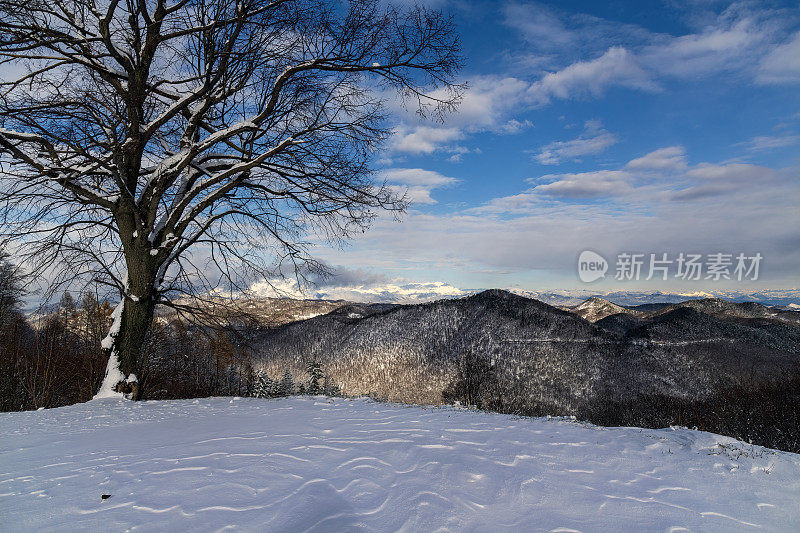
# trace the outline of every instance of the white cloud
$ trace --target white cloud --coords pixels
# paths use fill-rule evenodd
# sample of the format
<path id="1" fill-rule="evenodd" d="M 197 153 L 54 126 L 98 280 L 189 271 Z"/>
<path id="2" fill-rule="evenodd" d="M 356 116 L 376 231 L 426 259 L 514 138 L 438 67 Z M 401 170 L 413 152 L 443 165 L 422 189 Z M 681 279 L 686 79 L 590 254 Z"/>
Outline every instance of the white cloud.
<path id="1" fill-rule="evenodd" d="M 746 145 L 748 150 L 754 152 L 768 151 L 792 146 L 800 143 L 800 135 L 784 135 L 780 136 L 758 136 L 754 137 L 747 142 L 742 144 Z"/>
<path id="2" fill-rule="evenodd" d="M 299 299 L 312 299 L 342 300 L 363 303 L 381 302 L 407 304 L 425 302 L 440 299 L 464 296 L 468 292 L 443 282 L 415 282 L 400 278 L 381 280 L 367 279 L 360 282 L 354 279 L 346 284 L 337 284 L 335 279 L 330 283 L 301 285 L 294 279 L 277 278 L 254 283 L 249 288 L 249 294 L 258 297 L 281 297 Z"/>
<path id="3" fill-rule="evenodd" d="M 796 83 L 800 82 L 800 32 L 797 32 L 789 41 L 775 48 L 761 60 L 759 67 L 757 81 L 763 84 L 771 84 Z"/>
<path id="4" fill-rule="evenodd" d="M 610 48 L 601 56 L 593 60 L 576 62 L 556 72 L 549 73 L 529 88 L 528 95 L 532 102 L 545 106 L 553 98 L 565 99 L 588 95 L 598 97 L 609 87 L 618 86 L 638 89 L 653 92 L 661 89 L 650 73 L 646 72 L 638 63 L 634 54 L 622 47 L 615 46 Z"/>
<path id="5" fill-rule="evenodd" d="M 430 154 L 450 142 L 461 139 L 465 136 L 462 131 L 456 128 L 446 127 L 419 126 L 412 128 L 405 126 L 401 126 L 396 129 L 392 138 L 391 148 L 395 151 L 413 154 Z"/>
<path id="6" fill-rule="evenodd" d="M 786 174 L 758 165 L 742 163 L 711 164 L 703 163 L 688 168 L 684 147 L 674 146 L 656 150 L 629 162 L 619 170 L 599 170 L 576 173 L 549 174 L 527 180 L 533 187 L 522 193 L 494 199 L 483 206 L 473 209 L 477 213 L 516 213 L 529 212 L 542 206 L 545 198 L 571 201 L 575 200 L 605 198 L 612 200 L 624 198 L 629 209 L 635 203 L 655 203 L 676 200 L 690 201 L 699 198 L 716 197 L 737 193 L 752 187 L 776 186 Z"/>
<path id="7" fill-rule="evenodd" d="M 401 168 L 383 170 L 381 177 L 385 180 L 401 194 L 404 194 L 410 202 L 418 204 L 434 204 L 438 202 L 432 198 L 431 193 L 434 189 L 441 188 L 453 185 L 459 181 L 455 178 L 445 176 L 437 172 L 418 168 L 409 169 Z"/>
<path id="8" fill-rule="evenodd" d="M 539 163 L 547 165 L 555 165 L 566 159 L 575 160 L 585 155 L 595 155 L 605 150 L 618 142 L 617 137 L 603 128 L 601 123 L 597 121 L 586 121 L 584 134 L 570 141 L 555 141 L 543 146 L 535 158 Z"/>
<path id="9" fill-rule="evenodd" d="M 755 185 L 758 180 L 775 177 L 776 173 L 774 170 L 758 165 L 741 163 L 717 164 L 701 163 L 694 168 L 687 171 L 686 175 L 692 178 L 696 178 L 706 181 L 718 181 L 723 180 L 729 182 L 751 182 Z"/>
<path id="10" fill-rule="evenodd" d="M 476 132 L 519 133 L 533 125 L 520 117 L 522 112 L 560 100 L 600 97 L 614 87 L 649 92 L 660 92 L 670 78 L 691 79 L 707 78 L 725 72 L 739 78 L 746 76 L 759 83 L 800 83 L 800 31 L 788 38 L 786 29 L 795 23 L 786 13 L 737 4 L 705 18 L 697 31 L 680 35 L 658 34 L 637 26 L 615 22 L 583 14 L 566 14 L 550 7 L 537 4 L 510 4 L 505 8 L 506 24 L 520 31 L 533 52 L 529 58 L 536 74 L 529 79 L 518 76 L 486 75 L 472 76 L 458 111 L 447 118 L 447 126 L 432 126 L 421 122 L 398 106 L 395 110 L 402 121 L 390 145 L 392 151 L 413 154 L 446 153 L 453 163 L 463 159 L 453 144 Z M 576 140 L 573 146 L 561 146 L 566 150 L 601 150 L 613 144 L 613 136 L 608 134 L 592 141 L 586 139 Z M 562 157 L 542 154 L 541 161 L 557 163 Z M 543 62 L 551 65 L 548 72 L 541 72 Z"/>
<path id="11" fill-rule="evenodd" d="M 720 164 L 702 163 L 687 171 L 685 175 L 690 181 L 690 186 L 676 192 L 671 196 L 672 200 L 686 201 L 725 196 L 766 188 L 777 188 L 782 174 L 772 169 L 757 165 L 740 163 Z"/>
<path id="12" fill-rule="evenodd" d="M 512 4 L 506 8 L 506 25 L 518 30 L 528 43 L 532 51 L 527 59 L 533 69 L 540 69 L 543 62 L 562 66 L 542 76 L 530 87 L 530 100 L 539 105 L 547 105 L 554 99 L 565 99 L 586 96 L 598 97 L 610 87 L 618 86 L 651 92 L 660 90 L 663 79 L 670 77 L 695 79 L 727 72 L 746 76 L 758 83 L 800 83 L 800 32 L 796 32 L 797 14 L 791 11 L 760 8 L 753 4 L 735 3 L 717 13 L 707 13 L 697 31 L 681 35 L 653 33 L 641 27 L 584 15 L 562 13 L 538 4 Z M 795 33 L 787 38 L 787 29 L 793 26 Z M 585 58 L 575 61 L 576 56 Z"/>
<path id="13" fill-rule="evenodd" d="M 683 77 L 692 76 L 708 76 L 724 69 L 737 69 L 742 69 L 741 58 L 766 38 L 749 19 L 742 19 L 730 26 L 710 27 L 701 33 L 657 38 L 655 43 L 645 47 L 640 54 L 642 63 L 660 74 Z"/>
<path id="14" fill-rule="evenodd" d="M 418 168 L 412 169 L 407 169 L 398 168 L 394 169 L 387 169 L 381 173 L 382 177 L 388 181 L 405 185 L 414 186 L 423 186 L 431 188 L 446 186 L 451 185 L 458 181 L 454 178 L 445 176 L 437 172 Z"/>
<path id="15" fill-rule="evenodd" d="M 490 131 L 500 134 L 516 134 L 534 125 L 528 120 L 519 120 L 512 117 L 526 106 L 527 92 L 531 83 L 513 77 L 477 76 L 469 80 L 469 89 L 465 92 L 456 112 L 446 117 L 446 126 L 432 126 L 411 113 L 396 102 L 393 110 L 402 122 L 395 129 L 389 145 L 390 151 L 411 154 L 431 154 L 435 152 L 443 152 L 451 154 L 451 160 L 460 161 L 459 156 L 469 152 L 465 148 L 454 143 L 463 139 L 469 134 L 484 131 Z M 429 96 L 438 97 L 446 96 L 434 90 Z"/>
<path id="16" fill-rule="evenodd" d="M 649 153 L 642 157 L 631 160 L 625 167 L 632 170 L 680 170 L 686 168 L 687 164 L 685 149 L 681 146 L 670 146 L 672 147 L 663 148 Z"/>
<path id="17" fill-rule="evenodd" d="M 593 198 L 611 196 L 620 196 L 628 193 L 632 189 L 628 181 L 632 177 L 627 172 L 611 170 L 596 171 L 580 173 L 542 176 L 542 179 L 557 178 L 552 182 L 534 187 L 533 192 L 545 194 L 551 196 L 565 198 Z"/>
<path id="18" fill-rule="evenodd" d="M 470 88 L 465 94 L 456 114 L 449 122 L 471 131 L 492 130 L 503 127 L 508 120 L 509 115 L 518 112 L 520 104 L 524 101 L 529 86 L 529 82 L 512 77 L 478 76 L 469 80 Z"/>
<path id="19" fill-rule="evenodd" d="M 355 242 L 353 248 L 327 261 L 358 266 L 377 262 L 384 269 L 424 272 L 428 279 L 442 279 L 459 286 L 507 286 L 514 283 L 535 287 L 539 275 L 573 284 L 576 253 L 588 247 L 609 254 L 633 250 L 648 252 L 761 252 L 765 258 L 764 284 L 795 284 L 796 266 L 800 261 L 797 204 L 799 183 L 791 170 L 779 170 L 743 163 L 705 163 L 680 169 L 674 168 L 633 170 L 622 164 L 619 169 L 543 176 L 530 182 L 530 187 L 515 194 L 493 198 L 481 205 L 438 214 L 411 211 L 402 226 L 383 220 Z"/>
<path id="20" fill-rule="evenodd" d="M 546 6 L 538 4 L 534 6 L 527 4 L 508 4 L 505 9 L 505 24 L 520 31 L 526 39 L 539 47 L 556 48 L 573 43 L 576 39 L 576 33 L 568 28 L 558 15 Z"/>
<path id="21" fill-rule="evenodd" d="M 464 296 L 468 292 L 443 282 L 414 282 L 400 278 L 385 283 L 357 285 L 358 286 L 323 287 L 315 291 L 315 298 L 334 299 L 339 299 L 357 302 L 378 302 L 407 304 L 425 302 L 434 300 Z"/>
<path id="22" fill-rule="evenodd" d="M 585 14 L 571 13 L 554 8 L 554 4 L 547 5 L 533 2 L 508 4 L 505 9 L 505 24 L 519 31 L 523 37 L 539 56 L 527 57 L 535 63 L 539 63 L 540 59 L 557 54 L 580 54 L 590 50 L 604 49 L 614 45 L 628 46 L 640 43 L 651 37 L 651 33 L 642 27 L 608 20 Z"/>
<path id="23" fill-rule="evenodd" d="M 533 122 L 529 120 L 525 120 L 521 121 L 515 119 L 511 119 L 500 126 L 498 133 L 508 134 L 510 135 L 519 133 L 534 126 Z"/>
<path id="24" fill-rule="evenodd" d="M 308 297 L 308 292 L 301 289 L 297 281 L 293 278 L 275 278 L 268 280 L 264 280 L 251 284 L 247 291 L 253 296 L 258 297 L 287 298 L 303 299 Z"/>

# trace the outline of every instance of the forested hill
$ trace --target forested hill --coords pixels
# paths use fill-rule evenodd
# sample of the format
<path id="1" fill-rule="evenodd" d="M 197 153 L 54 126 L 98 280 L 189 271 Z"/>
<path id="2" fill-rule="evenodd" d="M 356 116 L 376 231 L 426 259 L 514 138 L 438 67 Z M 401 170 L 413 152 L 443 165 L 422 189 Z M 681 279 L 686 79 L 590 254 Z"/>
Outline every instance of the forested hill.
<path id="1" fill-rule="evenodd" d="M 649 317 L 612 316 L 594 324 L 570 312 L 502 290 L 488 290 L 466 298 L 386 308 L 366 305 L 344 306 L 328 314 L 260 332 L 255 343 L 256 366 L 277 377 L 287 368 L 301 377 L 308 362 L 316 359 L 345 394 L 363 394 L 412 403 L 438 403 L 467 394 L 486 407 L 527 412 L 579 412 L 607 399 L 622 400 L 641 394 L 663 394 L 678 398 L 702 399 L 733 383 L 761 381 L 779 377 L 784 370 L 795 367 L 800 360 L 800 329 L 793 323 L 764 317 L 749 319 L 734 313 L 731 317 L 702 313 L 702 306 L 678 307 Z"/>

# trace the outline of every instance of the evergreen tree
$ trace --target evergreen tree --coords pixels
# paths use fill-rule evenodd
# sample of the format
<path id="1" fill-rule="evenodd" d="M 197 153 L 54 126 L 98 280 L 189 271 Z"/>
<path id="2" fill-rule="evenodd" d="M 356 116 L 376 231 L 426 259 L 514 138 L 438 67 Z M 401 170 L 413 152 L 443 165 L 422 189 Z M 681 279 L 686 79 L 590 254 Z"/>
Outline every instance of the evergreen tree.
<path id="1" fill-rule="evenodd" d="M 287 369 L 286 369 L 282 378 L 280 381 L 278 389 L 278 396 L 288 396 L 293 394 L 295 388 L 293 378 L 291 372 Z"/>
<path id="2" fill-rule="evenodd" d="M 10 262 L 10 255 L 0 248 L 0 328 L 18 314 L 22 298 L 25 294 L 24 284 L 24 280 L 16 266 Z"/>
<path id="3" fill-rule="evenodd" d="M 313 360 L 307 364 L 306 371 L 309 375 L 309 379 L 307 391 L 308 393 L 313 395 L 320 394 L 322 390 L 320 383 L 324 376 L 319 361 Z"/>
<path id="4" fill-rule="evenodd" d="M 268 398 L 273 396 L 273 388 L 274 390 L 273 382 L 262 370 L 255 373 L 252 396 L 258 398 Z"/>
<path id="5" fill-rule="evenodd" d="M 262 372 L 258 371 L 253 374 L 251 381 L 251 384 L 249 388 L 249 392 L 248 396 L 255 398 L 259 398 L 260 388 L 260 378 Z"/>

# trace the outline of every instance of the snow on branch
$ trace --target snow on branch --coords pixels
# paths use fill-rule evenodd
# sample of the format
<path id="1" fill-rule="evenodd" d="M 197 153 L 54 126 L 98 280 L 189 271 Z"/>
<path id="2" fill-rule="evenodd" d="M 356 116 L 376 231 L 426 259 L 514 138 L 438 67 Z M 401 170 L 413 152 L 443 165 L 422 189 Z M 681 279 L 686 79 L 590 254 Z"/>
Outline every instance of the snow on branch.
<path id="1" fill-rule="evenodd" d="M 48 4 L 26 0 L 0 0 L 0 69 L 14 62 L 28 69 L 0 81 L 0 171 L 0 219 L 8 222 L 0 231 L 1 239 L 26 239 L 29 260 L 41 271 L 61 267 L 61 280 L 77 274 L 124 290 L 124 300 L 147 320 L 149 310 L 174 287 L 192 293 L 222 281 L 231 287 L 254 277 L 270 277 L 282 268 L 315 263 L 308 250 L 312 235 L 338 241 L 366 228 L 381 209 L 400 211 L 406 204 L 393 190 L 373 181 L 372 157 L 392 130 L 375 86 L 415 99 L 422 113 L 432 108 L 451 109 L 458 101 L 459 86 L 453 80 L 460 64 L 458 38 L 448 17 L 419 6 L 398 11 L 377 0 L 354 0 L 342 5 L 325 0 L 167 1 L 141 2 L 58 0 Z M 116 321 L 117 333 L 105 339 L 115 350 L 128 332 Z M 131 374 L 132 354 L 119 353 L 119 372 Z M 107 377 L 119 378 L 112 356 Z M 124 272 L 132 286 L 119 287 Z"/>

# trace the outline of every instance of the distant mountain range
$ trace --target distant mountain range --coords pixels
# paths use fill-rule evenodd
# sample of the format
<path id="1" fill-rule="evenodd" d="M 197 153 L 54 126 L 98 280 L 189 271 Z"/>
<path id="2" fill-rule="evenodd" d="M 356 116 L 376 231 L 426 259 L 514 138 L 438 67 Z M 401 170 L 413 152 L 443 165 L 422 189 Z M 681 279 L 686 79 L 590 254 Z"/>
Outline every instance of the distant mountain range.
<path id="1" fill-rule="evenodd" d="M 573 306 L 593 297 L 598 297 L 621 306 L 632 306 L 659 303 L 678 303 L 692 299 L 701 299 L 716 298 L 740 303 L 745 302 L 754 302 L 770 306 L 779 306 L 784 307 L 795 306 L 800 310 L 800 289 L 774 290 L 743 291 L 735 290 L 718 290 L 683 292 L 647 291 L 602 291 L 576 290 L 550 291 L 531 291 L 510 289 L 510 292 L 559 306 Z"/>
<path id="2" fill-rule="evenodd" d="M 414 282 L 402 280 L 339 284 L 334 278 L 329 284 L 300 290 L 296 282 L 283 280 L 256 283 L 251 288 L 249 296 L 266 297 L 285 296 L 298 299 L 341 300 L 363 303 L 381 303 L 404 304 L 422 303 L 447 298 L 458 298 L 481 292 L 486 289 L 463 289 L 441 282 Z M 749 301 L 778 306 L 800 305 L 800 288 L 765 290 L 725 290 L 709 289 L 702 291 L 647 291 L 631 290 L 601 291 L 593 288 L 560 290 L 528 290 L 521 288 L 506 288 L 510 292 L 558 306 L 574 306 L 592 297 L 600 297 L 621 306 L 627 306 L 654 303 L 678 303 L 687 299 L 718 298 L 738 302 Z"/>
<path id="3" fill-rule="evenodd" d="M 252 332 L 256 366 L 277 378 L 288 368 L 300 380 L 309 361 L 319 361 L 329 376 L 346 394 L 366 394 L 409 403 L 439 403 L 467 368 L 481 367 L 497 384 L 505 402 L 563 414 L 575 412 L 598 402 L 630 398 L 640 394 L 660 393 L 679 398 L 703 398 L 732 383 L 779 379 L 783 371 L 800 365 L 800 312 L 776 310 L 754 303 L 734 303 L 718 299 L 691 300 L 675 304 L 621 306 L 596 297 L 568 309 L 559 309 L 544 302 L 502 290 L 488 290 L 466 297 L 412 305 L 343 304 L 325 315 Z"/>
<path id="4" fill-rule="evenodd" d="M 295 293 L 294 297 L 242 296 L 235 298 L 217 297 L 204 300 L 201 306 L 239 329 L 262 326 L 272 327 L 325 314 L 348 305 L 368 305 L 382 309 L 397 305 L 408 305 L 446 299 L 464 298 L 482 292 L 477 290 L 463 291 L 441 283 L 386 286 L 374 291 L 343 294 L 354 298 L 335 298 L 323 291 L 311 298 L 303 298 L 301 293 Z M 751 292 L 732 291 L 724 292 L 696 292 L 688 293 L 648 291 L 636 292 L 620 291 L 600 293 L 585 290 L 541 291 L 530 291 L 510 288 L 507 292 L 546 303 L 564 310 L 571 311 L 592 322 L 616 313 L 627 313 L 634 316 L 656 310 L 671 304 L 712 299 L 731 302 L 759 304 L 770 307 L 775 311 L 800 311 L 800 294 L 800 290 L 775 290 Z M 169 308 L 160 308 L 157 314 L 161 320 L 169 321 L 177 315 Z M 198 305 L 185 298 L 178 303 Z"/>
<path id="5" fill-rule="evenodd" d="M 800 323 L 800 312 L 779 306 L 770 307 L 754 302 L 743 302 L 739 303 L 715 298 L 708 298 L 688 300 L 673 304 L 667 303 L 658 303 L 642 304 L 631 306 L 620 306 L 600 297 L 592 297 L 575 306 L 561 306 L 562 309 L 572 312 L 591 322 L 595 322 L 615 314 L 624 314 L 632 317 L 651 318 L 659 316 L 680 308 L 690 308 L 720 318 L 759 318 L 772 319 Z"/>

